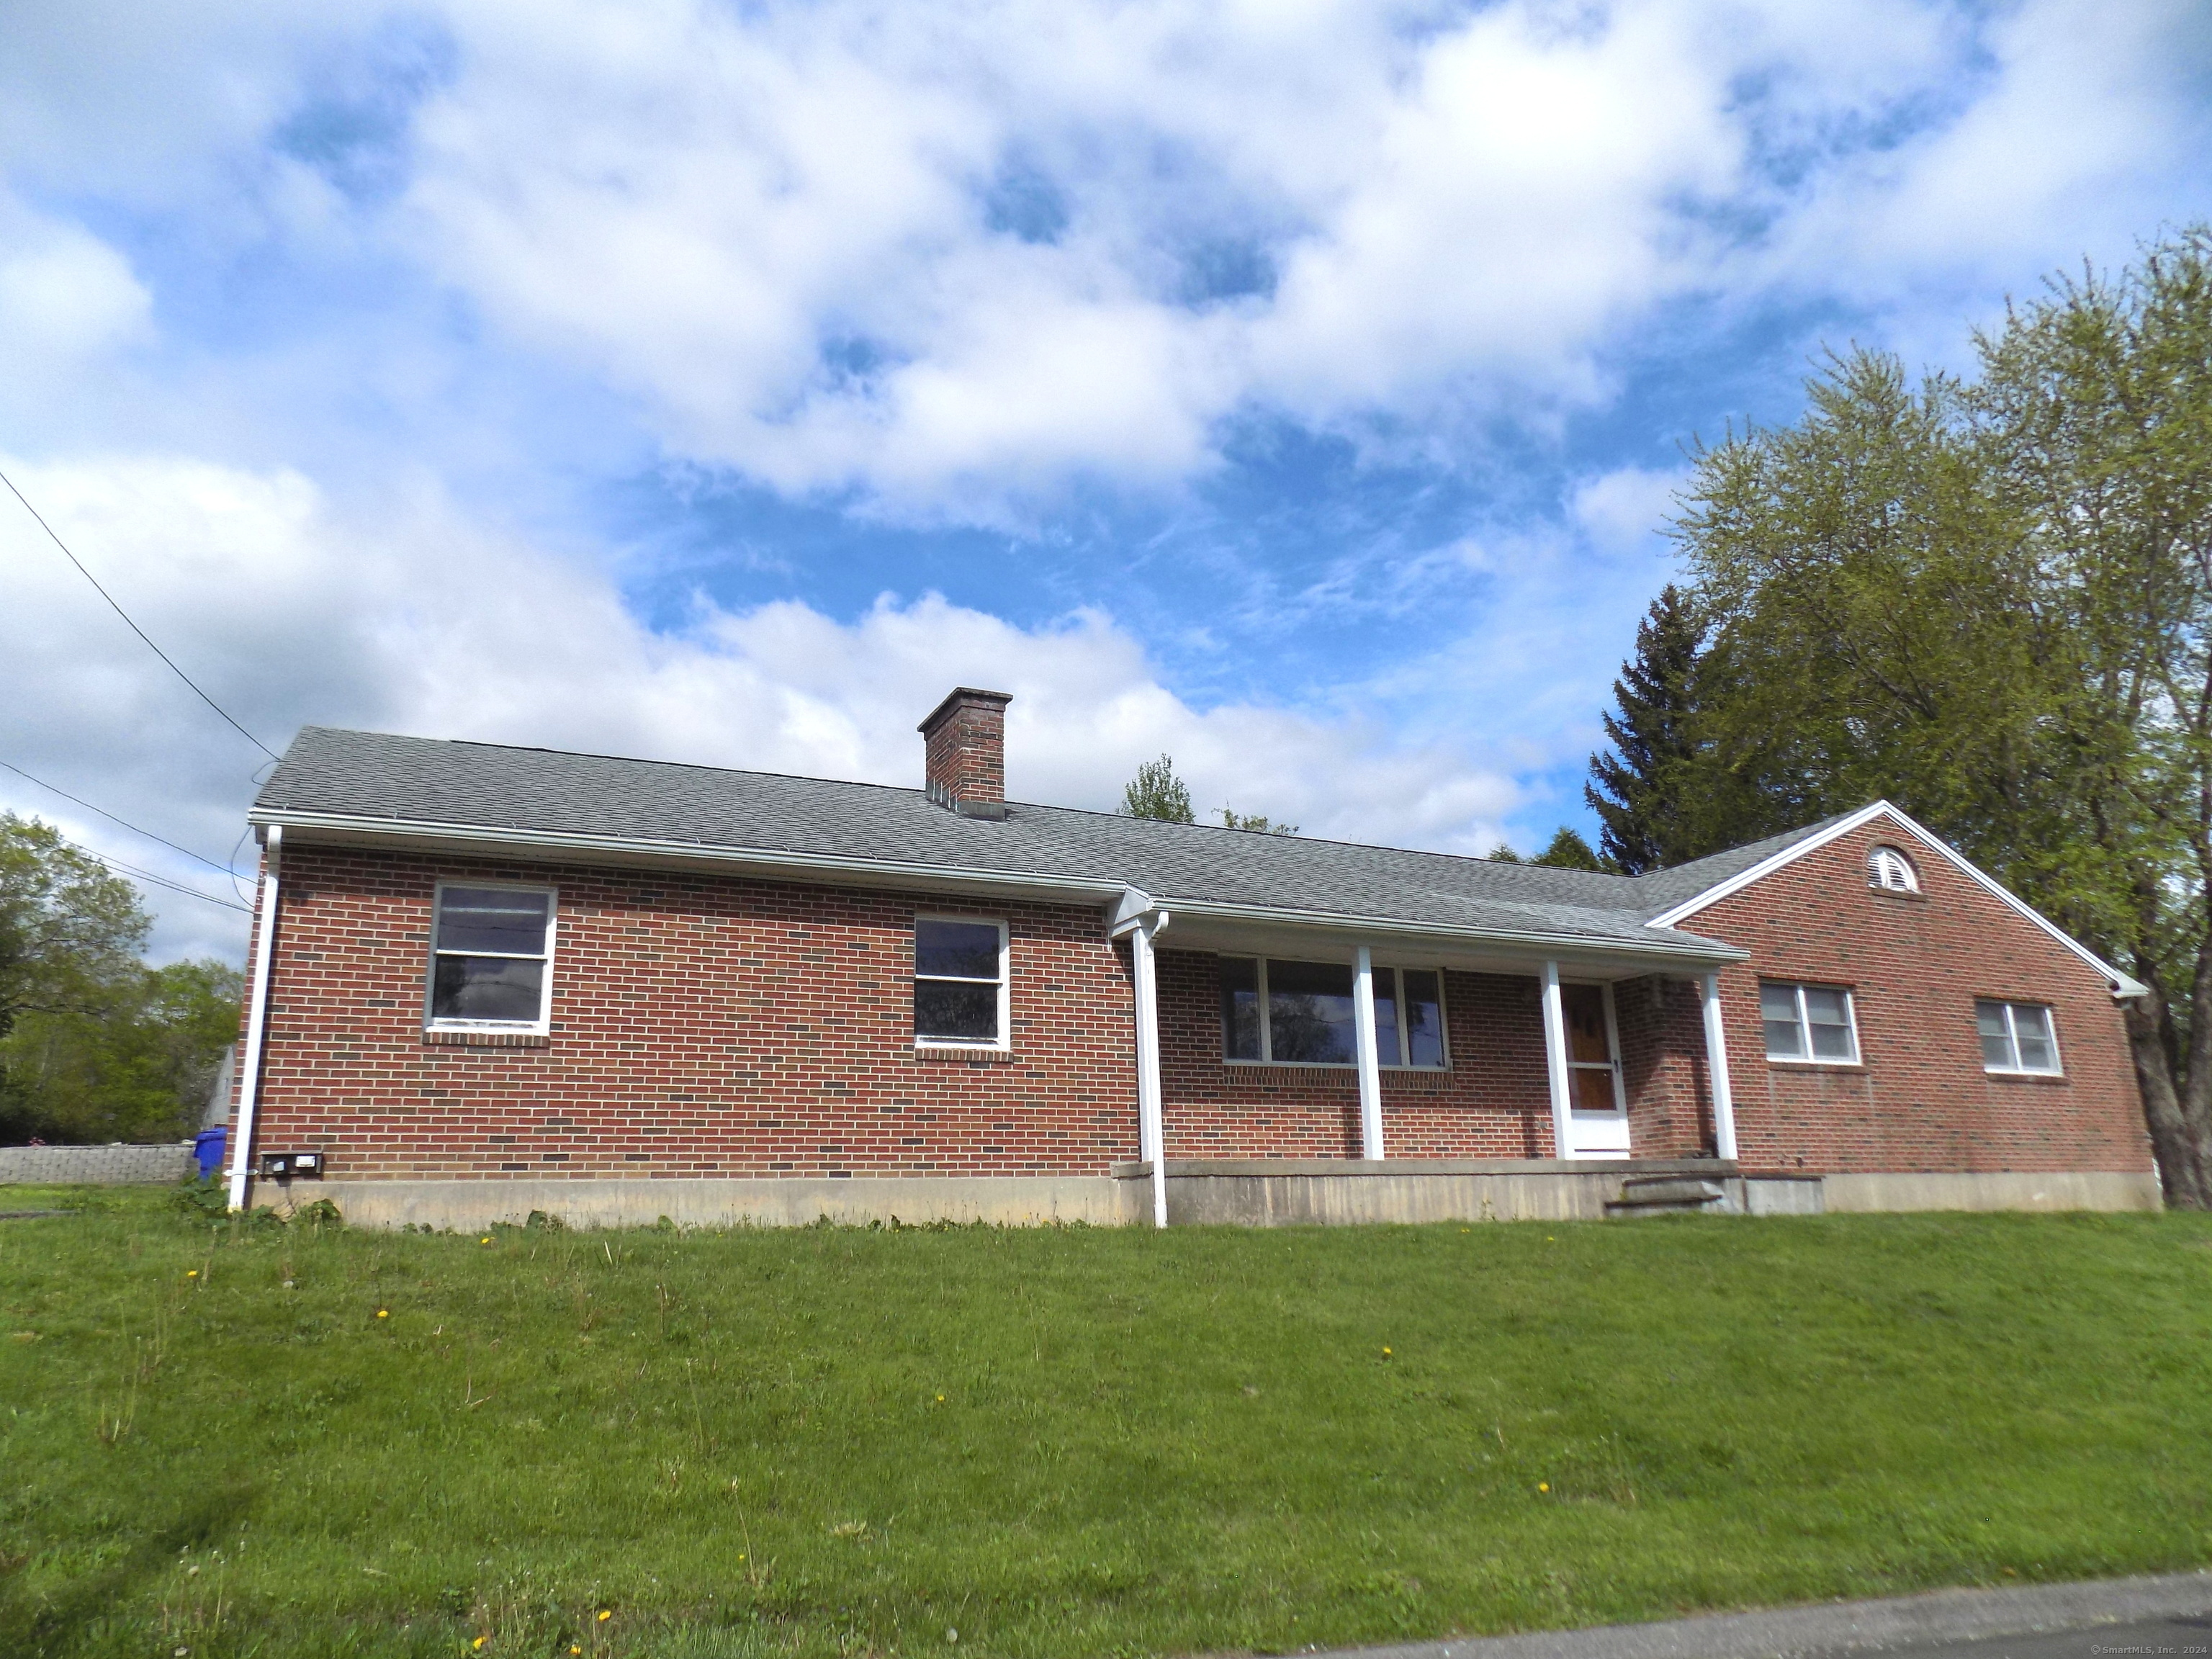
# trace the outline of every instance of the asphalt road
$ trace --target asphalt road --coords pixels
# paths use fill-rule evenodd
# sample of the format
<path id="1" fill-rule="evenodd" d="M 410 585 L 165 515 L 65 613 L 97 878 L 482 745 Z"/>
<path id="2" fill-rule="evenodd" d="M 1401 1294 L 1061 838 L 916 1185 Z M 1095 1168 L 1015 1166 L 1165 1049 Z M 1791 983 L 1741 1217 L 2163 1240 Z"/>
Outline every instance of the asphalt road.
<path id="1" fill-rule="evenodd" d="M 2083 1630 L 1943 1642 L 1881 1650 L 1884 1659 L 2130 1659 L 2130 1656 L 2155 1659 L 2180 1659 L 2184 1656 L 2212 1656 L 2212 1615 L 2165 1618 L 2122 1625 L 2106 1625 Z"/>

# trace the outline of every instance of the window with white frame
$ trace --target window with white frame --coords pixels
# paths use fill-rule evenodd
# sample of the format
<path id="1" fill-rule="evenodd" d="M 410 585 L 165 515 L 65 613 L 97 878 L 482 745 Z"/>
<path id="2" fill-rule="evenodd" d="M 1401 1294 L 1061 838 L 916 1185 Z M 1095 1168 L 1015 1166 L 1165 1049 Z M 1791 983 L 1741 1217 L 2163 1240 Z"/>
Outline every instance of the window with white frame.
<path id="1" fill-rule="evenodd" d="M 1902 851 L 1893 846 L 1881 845 L 1870 849 L 1868 862 L 1869 884 L 1876 888 L 1899 893 L 1918 893 L 1919 888 L 1916 867 Z"/>
<path id="2" fill-rule="evenodd" d="M 1218 960 L 1224 1060 L 1292 1065 L 1352 1066 L 1358 1060 L 1353 969 L 1350 964 L 1225 957 Z M 1376 967 L 1373 971 L 1376 1046 L 1380 1066 L 1395 1069 L 1442 1069 L 1449 1063 L 1444 1036 L 1441 973 L 1433 969 Z"/>
<path id="3" fill-rule="evenodd" d="M 1990 1000 L 1976 1001 L 1976 1020 L 1986 1071 L 2053 1076 L 2063 1074 L 2050 1007 L 2040 1005 Z"/>
<path id="4" fill-rule="evenodd" d="M 558 900 L 554 889 L 455 883 L 438 886 L 428 1014 L 434 1028 L 546 1030 L 550 1002 L 554 926 Z"/>
<path id="5" fill-rule="evenodd" d="M 1760 997 L 1766 1054 L 1770 1060 L 1856 1064 L 1859 1059 L 1851 993 L 1845 988 L 1805 984 L 1761 982 Z"/>
<path id="6" fill-rule="evenodd" d="M 1007 928 L 1003 921 L 963 918 L 917 916 L 915 926 L 914 1033 L 916 1045 L 1003 1048 L 1007 1047 L 1008 957 Z"/>

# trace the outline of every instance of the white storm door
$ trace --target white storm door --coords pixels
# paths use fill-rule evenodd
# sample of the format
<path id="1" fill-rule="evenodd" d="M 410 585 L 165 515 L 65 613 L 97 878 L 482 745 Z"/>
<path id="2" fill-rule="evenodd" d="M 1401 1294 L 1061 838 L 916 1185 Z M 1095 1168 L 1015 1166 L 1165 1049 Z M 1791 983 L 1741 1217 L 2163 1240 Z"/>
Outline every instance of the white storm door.
<path id="1" fill-rule="evenodd" d="M 1630 1151 L 1629 1125 L 1610 986 L 1564 983 L 1560 988 L 1568 1048 L 1571 1124 L 1570 1157 L 1626 1157 Z"/>

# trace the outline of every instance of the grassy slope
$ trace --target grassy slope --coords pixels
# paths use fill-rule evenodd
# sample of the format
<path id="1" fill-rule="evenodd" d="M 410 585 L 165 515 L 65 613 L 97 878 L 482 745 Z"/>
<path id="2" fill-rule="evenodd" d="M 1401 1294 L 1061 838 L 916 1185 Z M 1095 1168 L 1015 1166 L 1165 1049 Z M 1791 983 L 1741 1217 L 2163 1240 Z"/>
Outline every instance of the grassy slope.
<path id="1" fill-rule="evenodd" d="M 1661 1616 L 1680 1610 L 2197 1565 L 2212 1559 L 2212 1224 L 2192 1217 L 1877 1217 L 1286 1231 L 855 1231 L 393 1236 L 211 1226 L 136 1194 L 69 1195 L 83 1215 L 0 1224 L 0 1649 L 10 1653 L 466 1653 L 706 1654 L 885 1651 L 1058 1655 L 1258 1649 Z M 1 1210 L 56 1199 L 0 1188 Z"/>

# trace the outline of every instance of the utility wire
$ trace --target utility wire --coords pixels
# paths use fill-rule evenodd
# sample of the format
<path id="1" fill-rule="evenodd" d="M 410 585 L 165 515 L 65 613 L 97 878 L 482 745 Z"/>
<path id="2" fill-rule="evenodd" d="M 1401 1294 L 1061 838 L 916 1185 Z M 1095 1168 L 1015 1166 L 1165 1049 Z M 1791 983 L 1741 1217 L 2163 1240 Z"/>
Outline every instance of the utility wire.
<path id="1" fill-rule="evenodd" d="M 0 479 L 70 562 L 140 639 L 212 710 L 273 761 L 280 758 L 275 751 L 229 714 L 154 641 L 67 546 L 3 471 L 0 471 Z"/>
<path id="2" fill-rule="evenodd" d="M 212 860 L 126 821 L 113 814 L 54 786 L 3 760 L 0 760 L 0 767 L 64 799 L 68 800 L 142 836 L 162 845 L 217 872 L 236 878 L 235 868 Z"/>
<path id="3" fill-rule="evenodd" d="M 171 890 L 175 892 L 246 914 L 252 914 L 248 907 L 188 887 L 90 848 L 64 836 L 64 842 L 113 872 Z"/>

